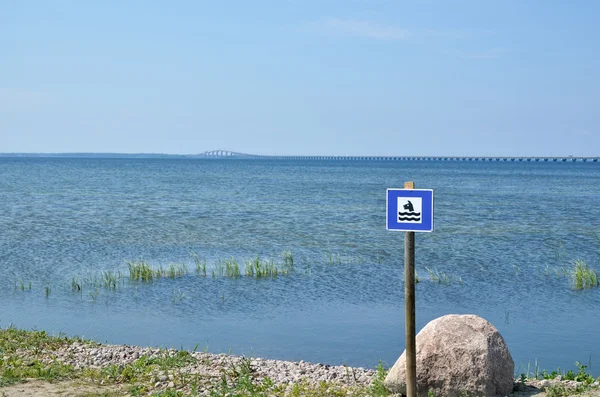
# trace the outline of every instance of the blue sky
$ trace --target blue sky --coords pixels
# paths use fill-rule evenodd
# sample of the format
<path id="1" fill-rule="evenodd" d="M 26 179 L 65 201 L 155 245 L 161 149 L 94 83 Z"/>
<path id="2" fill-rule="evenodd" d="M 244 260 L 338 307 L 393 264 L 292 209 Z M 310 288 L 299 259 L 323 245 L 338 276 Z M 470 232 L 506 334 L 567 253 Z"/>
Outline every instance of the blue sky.
<path id="1" fill-rule="evenodd" d="M 600 155 L 600 51 L 600 1 L 484 1 L 286 0 L 274 1 L 49 1 L 5 1 L 0 7 L 0 152 L 55 152 L 196 153 L 216 149 L 265 154 L 390 155 Z"/>

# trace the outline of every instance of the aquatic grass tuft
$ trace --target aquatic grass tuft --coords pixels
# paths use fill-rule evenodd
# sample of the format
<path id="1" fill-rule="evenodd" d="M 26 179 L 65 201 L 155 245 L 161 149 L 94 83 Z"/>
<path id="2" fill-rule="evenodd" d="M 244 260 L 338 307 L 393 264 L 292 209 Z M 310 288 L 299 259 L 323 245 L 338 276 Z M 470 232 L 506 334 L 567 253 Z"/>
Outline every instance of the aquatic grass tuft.
<path id="1" fill-rule="evenodd" d="M 284 266 L 290 269 L 293 269 L 294 263 L 293 255 L 292 255 L 291 251 L 285 251 L 283 252 L 282 253 L 282 257 L 284 262 Z"/>
<path id="2" fill-rule="evenodd" d="M 206 259 L 197 255 L 197 254 L 193 253 L 192 255 L 194 260 L 195 265 L 196 273 L 200 275 L 206 276 Z"/>
<path id="3" fill-rule="evenodd" d="M 226 268 L 225 263 L 219 258 L 217 262 L 213 268 L 212 269 L 212 276 L 215 277 L 221 277 L 225 276 L 226 272 L 225 270 Z"/>
<path id="4" fill-rule="evenodd" d="M 129 274 L 129 278 L 134 281 L 151 282 L 163 277 L 170 278 L 176 278 L 184 276 L 188 273 L 188 268 L 186 264 L 169 264 L 169 266 L 165 268 L 161 266 L 156 270 L 147 263 L 142 261 L 143 262 L 128 262 Z"/>
<path id="5" fill-rule="evenodd" d="M 155 274 L 154 270 L 150 266 L 150 265 L 145 262 L 129 262 L 127 263 L 129 271 L 129 278 L 134 281 L 153 282 L 155 278 Z"/>
<path id="6" fill-rule="evenodd" d="M 109 271 L 102 271 L 101 274 L 102 286 L 108 289 L 112 290 L 116 290 L 117 288 L 118 276 L 115 272 Z"/>
<path id="7" fill-rule="evenodd" d="M 26 284 L 24 280 L 22 278 L 15 281 L 15 288 L 16 290 L 20 289 L 21 291 L 25 291 L 26 289 L 31 291 L 32 287 L 32 282 L 30 281 Z"/>
<path id="8" fill-rule="evenodd" d="M 71 287 L 73 292 L 81 292 L 82 290 L 82 284 L 79 279 L 79 277 L 73 277 L 71 283 Z"/>
<path id="9" fill-rule="evenodd" d="M 239 261 L 234 257 L 223 259 L 219 258 L 210 269 L 210 273 L 213 278 L 221 277 L 234 278 L 238 278 L 243 275 L 248 277 L 259 278 L 274 278 L 280 275 L 286 275 L 294 272 L 294 260 L 292 252 L 288 250 L 282 252 L 281 257 L 284 261 L 278 262 L 272 259 L 262 259 L 258 254 L 255 258 Z M 195 263 L 196 273 L 205 277 L 208 273 L 206 259 L 202 258 L 195 254 L 192 254 Z"/>
<path id="10" fill-rule="evenodd" d="M 452 284 L 455 280 L 455 276 L 452 274 L 448 275 L 447 273 L 443 272 L 440 273 L 438 270 L 433 269 L 426 267 L 426 269 L 429 275 L 431 281 L 446 285 L 448 285 Z M 459 283 L 462 284 L 462 278 L 459 277 Z"/>
<path id="11" fill-rule="evenodd" d="M 256 257 L 250 260 L 244 261 L 245 276 L 253 277 L 258 279 L 263 278 L 275 278 L 281 275 L 286 275 L 290 273 L 291 269 L 285 265 L 281 267 L 276 263 L 272 260 L 261 260 L 258 254 Z"/>
<path id="12" fill-rule="evenodd" d="M 187 265 L 183 264 L 170 264 L 168 268 L 163 270 L 161 267 L 157 273 L 158 276 L 164 276 L 170 278 L 176 278 L 181 277 L 187 274 L 188 270 Z"/>
<path id="13" fill-rule="evenodd" d="M 260 262 L 260 260 L 258 256 L 253 260 L 248 260 L 244 261 L 245 275 L 248 276 L 254 277 L 255 275 L 256 269 L 255 262 Z"/>
<path id="14" fill-rule="evenodd" d="M 99 294 L 99 290 L 98 288 L 94 288 L 92 291 L 88 291 L 88 295 L 91 297 L 93 302 L 96 302 L 97 298 Z"/>
<path id="15" fill-rule="evenodd" d="M 582 260 L 575 260 L 574 265 L 573 276 L 572 274 L 575 289 L 579 290 L 587 288 L 591 288 L 598 287 L 600 283 L 597 273 L 592 269 L 590 269 L 586 262 Z"/>
<path id="16" fill-rule="evenodd" d="M 240 276 L 240 269 L 239 265 L 237 261 L 233 256 L 231 259 L 226 259 L 225 262 L 225 275 L 230 278 L 239 278 Z"/>

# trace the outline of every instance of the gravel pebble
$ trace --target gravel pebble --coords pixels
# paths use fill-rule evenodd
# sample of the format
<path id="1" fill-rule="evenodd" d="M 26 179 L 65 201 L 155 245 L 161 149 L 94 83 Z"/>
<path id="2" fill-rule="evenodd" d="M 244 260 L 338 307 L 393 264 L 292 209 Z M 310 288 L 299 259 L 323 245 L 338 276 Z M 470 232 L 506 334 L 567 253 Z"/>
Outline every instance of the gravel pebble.
<path id="1" fill-rule="evenodd" d="M 285 385 L 302 381 L 311 384 L 317 384 L 322 381 L 328 381 L 336 384 L 348 386 L 355 385 L 359 386 L 370 385 L 377 371 L 360 367 L 333 366 L 318 363 L 314 364 L 303 361 L 296 362 L 259 358 L 250 358 L 250 362 L 254 372 L 254 377 L 258 379 L 270 378 L 277 384 Z M 100 369 L 112 365 L 125 365 L 130 364 L 141 357 L 153 358 L 167 355 L 175 355 L 178 350 L 153 348 L 123 345 L 98 345 L 80 342 L 76 341 L 64 348 L 48 354 L 47 362 L 55 360 L 80 368 Z M 198 374 L 210 377 L 220 377 L 222 373 L 240 365 L 246 358 L 240 356 L 202 352 L 190 353 L 197 361 L 182 368 L 181 372 L 192 374 Z M 173 378 L 163 373 L 156 374 L 156 388 L 173 383 Z"/>

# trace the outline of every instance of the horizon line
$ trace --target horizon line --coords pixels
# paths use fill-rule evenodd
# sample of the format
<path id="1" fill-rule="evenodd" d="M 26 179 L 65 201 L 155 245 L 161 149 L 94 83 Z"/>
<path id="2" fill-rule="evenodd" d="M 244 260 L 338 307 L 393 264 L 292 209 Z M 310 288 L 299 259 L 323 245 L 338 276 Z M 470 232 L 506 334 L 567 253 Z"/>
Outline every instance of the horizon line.
<path id="1" fill-rule="evenodd" d="M 153 156 L 176 157 L 202 157 L 213 158 L 217 157 L 224 158 L 238 158 L 244 156 L 256 158 L 290 158 L 294 157 L 299 158 L 321 157 L 334 158 L 366 157 L 377 158 L 583 158 L 596 158 L 600 159 L 600 155 L 593 156 L 577 155 L 572 154 L 564 155 L 481 155 L 466 154 L 460 155 L 451 155 L 447 154 L 441 155 L 413 155 L 383 154 L 385 155 L 361 154 L 336 155 L 330 154 L 258 154 L 235 152 L 224 150 L 213 150 L 199 153 L 189 153 L 185 154 L 177 153 L 145 152 L 0 152 L 0 156 L 6 157 L 11 156 L 17 156 L 21 157 L 34 156 Z M 216 155 L 209 153 L 220 152 L 231 153 L 228 155 Z"/>

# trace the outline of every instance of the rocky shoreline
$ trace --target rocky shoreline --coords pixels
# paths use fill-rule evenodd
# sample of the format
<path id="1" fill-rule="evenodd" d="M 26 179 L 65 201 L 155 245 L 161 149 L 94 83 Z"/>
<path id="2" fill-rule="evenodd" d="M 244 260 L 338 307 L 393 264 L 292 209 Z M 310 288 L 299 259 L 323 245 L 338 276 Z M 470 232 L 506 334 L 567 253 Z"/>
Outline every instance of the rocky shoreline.
<path id="1" fill-rule="evenodd" d="M 223 383 L 227 385 L 241 376 L 246 376 L 254 384 L 269 384 L 270 395 L 353 396 L 386 396 L 387 392 L 377 388 L 382 382 L 385 371 L 359 367 L 339 366 L 258 358 L 251 358 L 226 354 L 217 354 L 125 345 L 111 345 L 75 339 L 49 337 L 43 334 L 36 344 L 27 339 L 37 332 L 15 331 L 14 335 L 4 337 L 18 346 L 9 357 L 7 348 L 0 358 L 6 362 L 17 356 L 23 367 L 31 366 L 36 361 L 48 368 L 58 365 L 64 365 L 89 382 L 100 385 L 129 386 L 128 390 L 114 396 L 158 395 L 172 389 L 181 395 L 207 396 L 214 395 L 215 386 Z M 560 389 L 560 396 L 575 394 L 585 390 L 587 395 L 600 396 L 600 385 L 598 380 L 591 384 L 561 379 L 560 375 L 553 379 L 515 379 L 513 394 L 545 396 L 544 390 Z M 7 391 L 7 396 L 18 395 L 28 386 L 26 382 L 20 386 L 19 393 L 13 394 Z M 9 389 L 0 387 L 0 395 Z M 136 387 L 139 393 L 131 393 Z M 30 396 L 46 395 L 34 393 Z"/>
<path id="2" fill-rule="evenodd" d="M 323 382 L 344 387 L 365 387 L 371 385 L 376 374 L 376 370 L 359 367 L 338 366 L 300 361 L 298 362 L 258 358 L 249 358 L 226 354 L 214 354 L 206 352 L 183 352 L 192 358 L 184 367 L 178 368 L 178 374 L 196 375 L 208 380 L 216 380 L 222 378 L 223 374 L 233 371 L 245 365 L 251 368 L 253 380 L 260 382 L 264 379 L 271 379 L 276 385 L 287 386 L 300 383 L 316 386 Z M 113 366 L 123 366 L 130 365 L 142 357 L 149 360 L 170 357 L 175 357 L 183 353 L 174 349 L 163 349 L 125 345 L 105 345 L 80 341 L 75 341 L 60 349 L 42 353 L 42 361 L 46 363 L 57 362 L 72 366 L 77 370 L 90 369 L 101 369 Z M 152 374 L 153 378 L 152 387 L 156 390 L 177 387 L 174 373 L 158 370 Z M 29 353 L 24 350 L 23 354 Z"/>
<path id="3" fill-rule="evenodd" d="M 183 373 L 195 374 L 208 378 L 216 379 L 221 377 L 223 373 L 243 365 L 245 360 L 252 367 L 256 382 L 268 378 L 280 385 L 288 385 L 303 382 L 314 385 L 324 382 L 328 382 L 345 386 L 367 386 L 372 383 L 376 374 L 376 370 L 359 367 L 335 366 L 318 363 L 314 364 L 302 361 L 297 362 L 257 358 L 249 358 L 226 354 L 215 354 L 204 352 L 191 352 L 191 356 L 197 361 L 182 368 Z M 52 356 L 44 359 L 46 361 L 54 360 L 81 369 L 87 368 L 100 369 L 113 365 L 119 366 L 128 365 L 141 357 L 145 357 L 149 359 L 177 355 L 179 351 L 174 349 L 163 349 L 125 345 L 106 345 L 90 344 L 86 342 L 74 342 L 63 349 L 52 352 Z M 561 386 L 567 389 L 576 389 L 583 384 L 572 380 L 563 380 L 559 377 L 548 380 L 535 380 L 527 379 L 524 385 L 520 379 L 515 379 L 514 391 L 529 392 L 543 390 L 549 387 Z M 156 373 L 154 387 L 160 389 L 175 386 L 172 375 Z M 600 383 L 596 382 L 593 386 L 598 387 Z"/>

